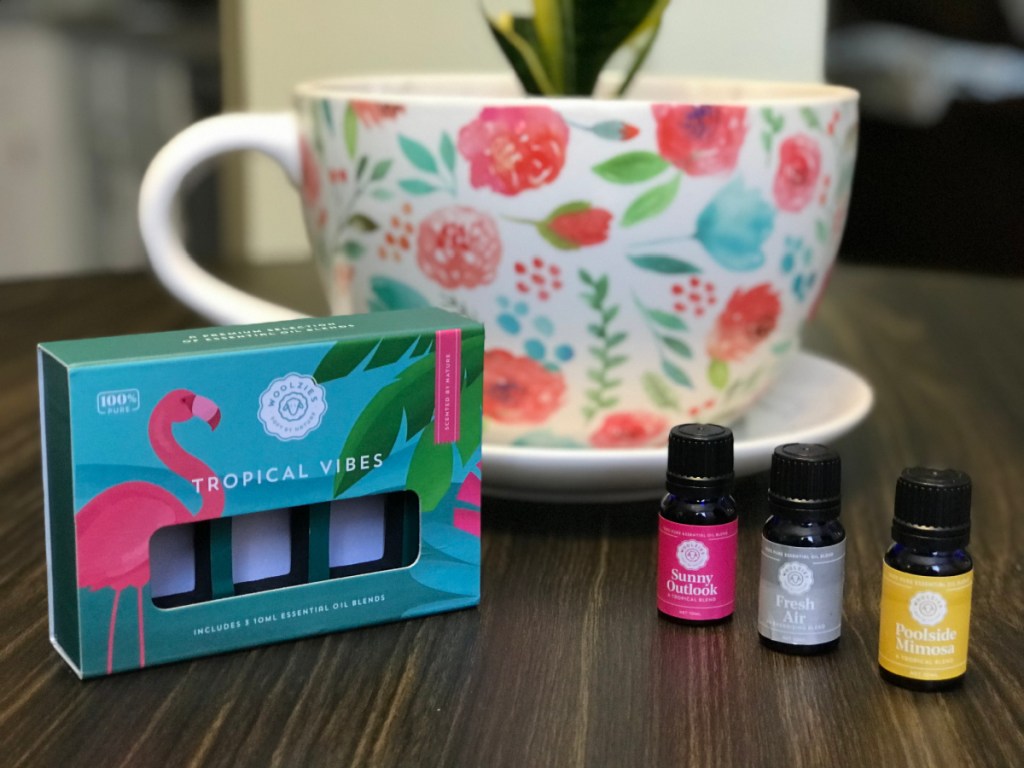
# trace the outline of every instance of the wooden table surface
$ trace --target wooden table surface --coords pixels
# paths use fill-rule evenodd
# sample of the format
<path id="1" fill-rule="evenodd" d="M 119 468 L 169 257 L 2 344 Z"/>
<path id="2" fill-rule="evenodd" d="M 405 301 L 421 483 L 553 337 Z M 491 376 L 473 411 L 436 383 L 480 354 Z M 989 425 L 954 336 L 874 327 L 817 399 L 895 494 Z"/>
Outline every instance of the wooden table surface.
<path id="1" fill-rule="evenodd" d="M 737 609 L 731 625 L 694 630 L 660 621 L 654 607 L 656 502 L 612 506 L 557 506 L 484 499 L 482 605 L 476 609 L 228 654 L 82 683 L 49 647 L 34 345 L 41 340 L 181 328 L 202 324 L 144 274 L 0 284 L 0 593 L 0 764 L 37 766 L 319 765 L 498 766 L 1024 766 L 1024 281 L 846 266 L 838 268 L 806 346 L 864 373 L 877 390 L 874 411 L 860 427 L 833 444 L 844 457 L 844 522 L 849 535 L 843 636 L 837 653 L 815 659 L 784 656 L 760 648 L 755 630 L 759 529 L 765 514 L 766 475 L 741 480 L 736 493 L 742 511 Z M 962 689 L 944 694 L 916 694 L 880 681 L 876 666 L 881 557 L 888 543 L 895 480 L 903 466 L 919 463 L 965 469 L 975 482 L 972 544 L 976 573 L 968 676 Z M 286 267 L 246 277 L 270 295 L 285 296 L 314 311 L 321 306 L 304 270 Z"/>

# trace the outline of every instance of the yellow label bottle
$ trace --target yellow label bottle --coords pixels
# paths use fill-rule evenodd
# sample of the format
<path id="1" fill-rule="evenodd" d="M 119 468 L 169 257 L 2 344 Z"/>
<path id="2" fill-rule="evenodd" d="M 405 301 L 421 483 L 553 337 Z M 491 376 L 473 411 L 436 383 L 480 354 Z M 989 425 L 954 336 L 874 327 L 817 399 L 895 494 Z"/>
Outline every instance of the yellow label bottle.
<path id="1" fill-rule="evenodd" d="M 961 683 L 966 673 L 973 570 L 973 564 L 966 548 L 969 539 L 971 484 L 967 474 L 954 470 L 918 468 L 905 469 L 898 481 L 892 532 L 894 542 L 885 555 L 880 610 L 879 663 L 881 677 L 888 682 L 916 690 L 933 691 L 951 688 Z"/>

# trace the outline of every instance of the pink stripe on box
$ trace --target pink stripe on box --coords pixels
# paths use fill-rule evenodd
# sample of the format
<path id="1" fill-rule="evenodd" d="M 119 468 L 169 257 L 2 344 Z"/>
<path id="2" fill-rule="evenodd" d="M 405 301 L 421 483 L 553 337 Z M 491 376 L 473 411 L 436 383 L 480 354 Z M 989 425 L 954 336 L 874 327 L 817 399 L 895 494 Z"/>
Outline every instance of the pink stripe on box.
<path id="1" fill-rule="evenodd" d="M 459 438 L 460 422 L 461 368 L 461 332 L 458 328 L 437 331 L 435 337 L 435 444 L 456 442 Z"/>

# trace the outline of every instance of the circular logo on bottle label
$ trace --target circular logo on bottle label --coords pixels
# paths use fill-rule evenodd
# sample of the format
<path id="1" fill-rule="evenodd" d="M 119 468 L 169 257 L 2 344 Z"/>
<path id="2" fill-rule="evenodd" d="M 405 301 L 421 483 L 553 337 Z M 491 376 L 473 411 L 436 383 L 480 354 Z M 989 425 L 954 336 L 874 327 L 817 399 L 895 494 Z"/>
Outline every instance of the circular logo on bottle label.
<path id="1" fill-rule="evenodd" d="M 796 562 L 786 562 L 779 568 L 778 579 L 783 590 L 790 594 L 795 595 L 806 593 L 814 583 L 813 573 L 806 565 Z"/>
<path id="2" fill-rule="evenodd" d="M 933 626 L 942 621 L 947 612 L 947 602 L 939 593 L 928 591 L 923 591 L 917 593 L 910 598 L 909 605 L 909 611 L 914 619 L 923 626 Z"/>
<path id="3" fill-rule="evenodd" d="M 698 570 L 704 567 L 709 561 L 709 549 L 702 543 L 695 540 L 685 540 L 677 546 L 676 555 L 679 564 L 686 570 Z"/>
<path id="4" fill-rule="evenodd" d="M 311 377 L 295 373 L 291 373 L 283 377 L 273 380 L 261 395 L 258 417 L 268 434 L 283 441 L 300 440 L 319 426 L 327 409 L 324 388 Z"/>

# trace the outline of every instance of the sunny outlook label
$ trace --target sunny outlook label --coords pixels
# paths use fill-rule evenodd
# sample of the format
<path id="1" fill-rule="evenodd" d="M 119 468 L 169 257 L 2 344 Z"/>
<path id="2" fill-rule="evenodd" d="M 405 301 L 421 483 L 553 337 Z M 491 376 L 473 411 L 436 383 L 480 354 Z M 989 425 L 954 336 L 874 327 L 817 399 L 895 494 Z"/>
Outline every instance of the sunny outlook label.
<path id="1" fill-rule="evenodd" d="M 658 610 L 668 615 L 690 621 L 710 621 L 730 616 L 734 608 L 738 521 L 734 520 L 721 525 L 705 526 L 682 524 L 661 518 L 659 522 Z"/>

